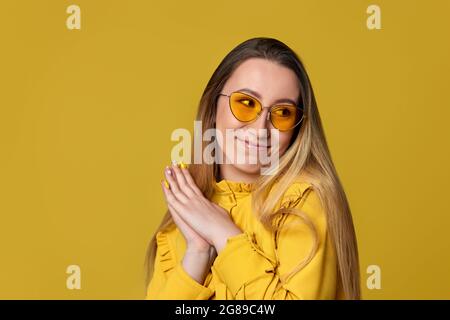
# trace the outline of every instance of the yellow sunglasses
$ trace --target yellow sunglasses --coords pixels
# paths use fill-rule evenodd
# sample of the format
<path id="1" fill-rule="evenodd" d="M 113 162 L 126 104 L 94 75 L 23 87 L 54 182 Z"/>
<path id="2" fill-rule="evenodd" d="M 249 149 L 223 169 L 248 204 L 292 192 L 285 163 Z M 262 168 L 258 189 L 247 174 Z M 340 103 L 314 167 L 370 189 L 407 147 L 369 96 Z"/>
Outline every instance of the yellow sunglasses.
<path id="1" fill-rule="evenodd" d="M 300 124 L 304 117 L 303 109 L 294 104 L 277 104 L 268 107 L 264 107 L 258 99 L 248 94 L 236 90 L 229 95 L 222 93 L 218 94 L 229 98 L 229 106 L 232 113 L 236 119 L 242 122 L 250 122 L 256 120 L 262 112 L 263 108 L 271 108 L 267 116 L 267 121 L 270 117 L 271 124 L 277 129 L 281 131 L 287 131 L 293 129 L 299 124 Z"/>

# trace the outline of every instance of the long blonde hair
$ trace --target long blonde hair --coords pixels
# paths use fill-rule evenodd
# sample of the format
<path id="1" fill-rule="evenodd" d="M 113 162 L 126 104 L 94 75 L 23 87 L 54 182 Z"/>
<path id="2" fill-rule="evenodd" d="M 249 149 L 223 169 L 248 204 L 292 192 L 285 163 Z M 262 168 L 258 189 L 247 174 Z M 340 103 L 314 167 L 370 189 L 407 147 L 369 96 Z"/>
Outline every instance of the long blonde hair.
<path id="1" fill-rule="evenodd" d="M 274 212 L 274 208 L 289 186 L 301 176 L 305 181 L 310 182 L 317 193 L 326 213 L 327 225 L 337 256 L 339 274 L 338 279 L 347 299 L 360 299 L 360 275 L 357 242 L 350 209 L 345 193 L 331 158 L 310 81 L 302 62 L 295 52 L 279 40 L 265 37 L 257 37 L 243 42 L 230 51 L 215 70 L 204 91 L 200 101 L 196 119 L 202 123 L 202 132 L 215 127 L 215 120 L 217 109 L 217 98 L 224 85 L 236 68 L 244 61 L 250 58 L 263 58 L 287 67 L 294 71 L 298 78 L 300 87 L 300 98 L 304 109 L 305 117 L 301 125 L 296 127 L 290 146 L 280 158 L 279 169 L 274 175 L 261 175 L 255 183 L 252 193 L 252 208 L 263 225 L 277 233 L 277 227 L 272 224 L 274 218 L 280 214 L 296 214 L 311 228 L 316 239 L 308 257 L 288 274 L 281 277 L 285 281 L 309 263 L 318 248 L 317 236 L 314 226 L 305 214 L 291 208 L 281 208 Z M 219 176 L 219 168 L 217 164 L 202 164 L 190 164 L 189 170 L 199 188 L 208 199 L 212 198 L 215 182 Z M 146 288 L 152 276 L 156 250 L 156 235 L 159 231 L 175 224 L 168 210 L 149 242 L 144 265 Z M 202 153 L 207 143 L 202 142 Z"/>

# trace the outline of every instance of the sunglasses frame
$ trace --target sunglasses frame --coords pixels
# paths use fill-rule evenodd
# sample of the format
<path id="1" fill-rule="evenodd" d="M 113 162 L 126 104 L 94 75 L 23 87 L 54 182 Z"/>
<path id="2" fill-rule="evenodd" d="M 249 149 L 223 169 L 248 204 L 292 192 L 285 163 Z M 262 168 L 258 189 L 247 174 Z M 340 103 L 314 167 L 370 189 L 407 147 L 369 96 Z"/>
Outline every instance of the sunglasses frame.
<path id="1" fill-rule="evenodd" d="M 260 116 L 264 108 L 268 108 L 270 109 L 267 115 L 266 122 L 270 117 L 270 121 L 273 127 L 281 131 L 288 131 L 293 129 L 299 125 L 306 117 L 305 112 L 304 114 L 304 109 L 294 104 L 290 104 L 282 103 L 276 104 L 269 106 L 263 106 L 263 105 L 259 99 L 247 93 L 239 91 L 234 91 L 228 95 L 223 93 L 219 93 L 218 95 L 220 96 L 224 96 L 228 97 L 228 102 L 230 110 L 233 115 L 238 121 L 242 122 L 246 122 L 250 123 L 257 120 Z M 246 121 L 239 120 L 233 112 L 231 105 L 231 96 L 235 93 L 237 93 L 245 95 L 257 101 L 261 107 L 261 109 L 258 113 L 256 117 L 252 120 Z M 288 129 L 284 130 L 282 130 L 276 127 L 272 121 L 272 109 L 278 106 L 284 106 L 286 105 L 293 106 L 301 110 L 302 112 L 302 116 L 298 123 L 296 124 L 292 127 Z"/>

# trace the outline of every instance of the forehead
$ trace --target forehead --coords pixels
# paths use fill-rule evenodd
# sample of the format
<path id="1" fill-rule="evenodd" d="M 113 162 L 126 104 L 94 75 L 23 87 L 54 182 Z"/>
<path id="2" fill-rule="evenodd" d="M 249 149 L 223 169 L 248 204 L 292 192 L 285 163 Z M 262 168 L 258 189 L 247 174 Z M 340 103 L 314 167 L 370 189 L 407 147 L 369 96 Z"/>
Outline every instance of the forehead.
<path id="1" fill-rule="evenodd" d="M 225 84 L 224 89 L 227 93 L 244 88 L 248 88 L 259 93 L 264 103 L 271 103 L 275 100 L 285 98 L 295 100 L 299 97 L 300 91 L 297 76 L 293 71 L 286 67 L 265 59 L 257 58 L 252 58 L 243 62 L 236 69 Z"/>

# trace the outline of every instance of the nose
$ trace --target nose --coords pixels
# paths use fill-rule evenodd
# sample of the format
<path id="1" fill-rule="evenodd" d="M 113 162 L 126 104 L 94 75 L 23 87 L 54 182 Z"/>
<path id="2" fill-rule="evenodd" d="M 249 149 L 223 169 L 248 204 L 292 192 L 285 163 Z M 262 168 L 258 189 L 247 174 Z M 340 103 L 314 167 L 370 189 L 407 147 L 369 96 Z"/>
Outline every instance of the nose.
<path id="1" fill-rule="evenodd" d="M 270 130 L 270 121 L 269 114 L 270 116 L 269 108 L 263 108 L 260 114 L 257 119 L 256 119 L 252 122 L 248 124 L 248 127 L 255 129 L 266 129 Z"/>
<path id="2" fill-rule="evenodd" d="M 260 114 L 257 119 L 247 125 L 247 129 L 251 129 L 250 132 L 252 132 L 253 138 L 250 140 L 256 140 L 261 142 L 265 141 L 265 143 L 267 143 L 271 136 L 271 124 L 269 114 L 270 116 L 269 108 L 263 108 Z"/>

